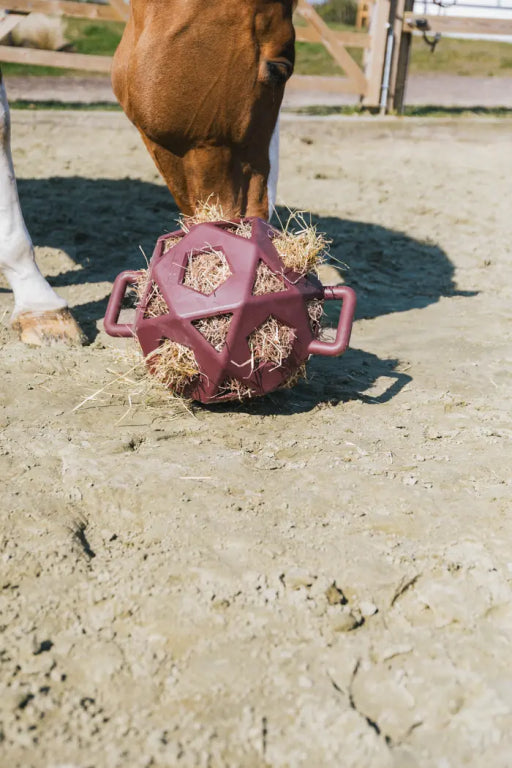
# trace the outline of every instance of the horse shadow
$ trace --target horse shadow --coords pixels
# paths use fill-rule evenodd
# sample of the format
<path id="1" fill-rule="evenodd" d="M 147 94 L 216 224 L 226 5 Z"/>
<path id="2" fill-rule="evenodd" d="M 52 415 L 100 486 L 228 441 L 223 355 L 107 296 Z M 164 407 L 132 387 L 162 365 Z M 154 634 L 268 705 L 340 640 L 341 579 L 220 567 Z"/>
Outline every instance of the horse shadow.
<path id="1" fill-rule="evenodd" d="M 58 177 L 47 179 L 19 179 L 18 187 L 26 222 L 35 244 L 64 249 L 76 266 L 48 279 L 54 287 L 111 282 L 122 269 L 140 269 L 151 255 L 157 237 L 176 228 L 179 212 L 166 188 L 161 185 L 133 179 L 90 179 L 79 177 Z M 346 282 L 356 290 L 358 301 L 356 318 L 373 318 L 390 313 L 425 307 L 442 297 L 460 295 L 454 285 L 454 267 L 444 251 L 436 243 L 416 240 L 403 233 L 371 223 L 312 215 L 312 222 L 331 242 L 329 264 L 340 282 Z M 386 360 L 366 351 L 350 348 L 342 359 L 313 357 L 308 367 L 310 382 L 253 402 L 219 407 L 241 409 L 263 414 L 303 412 L 321 404 L 358 399 L 370 403 L 381 403 L 393 398 L 412 378 L 397 370 L 398 360 Z M 91 340 L 97 335 L 96 323 L 106 310 L 108 297 L 89 301 L 73 306 L 74 314 Z M 390 384 L 384 393 L 374 398 L 366 393 L 384 375 Z M 339 313 L 338 302 L 328 302 L 327 307 L 328 322 L 335 324 Z M 279 219 L 287 220 L 288 211 L 278 210 Z"/>

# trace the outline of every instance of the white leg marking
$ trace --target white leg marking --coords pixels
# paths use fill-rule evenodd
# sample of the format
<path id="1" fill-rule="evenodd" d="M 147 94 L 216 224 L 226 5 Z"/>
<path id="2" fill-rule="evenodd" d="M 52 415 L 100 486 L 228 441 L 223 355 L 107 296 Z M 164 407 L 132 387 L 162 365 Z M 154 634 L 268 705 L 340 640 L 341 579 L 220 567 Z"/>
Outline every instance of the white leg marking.
<path id="1" fill-rule="evenodd" d="M 271 218 L 275 208 L 277 191 L 277 186 L 279 171 L 279 134 L 280 130 L 278 117 L 271 140 L 269 149 L 270 169 L 267 185 L 269 208 L 269 219 Z"/>
<path id="2" fill-rule="evenodd" d="M 10 115 L 4 85 L 0 78 L 0 268 L 4 273 L 14 293 L 15 303 L 13 317 L 22 312 L 41 312 L 60 309 L 67 306 L 67 302 L 56 294 L 41 274 L 35 262 L 32 243 L 23 219 L 19 201 L 10 147 Z"/>

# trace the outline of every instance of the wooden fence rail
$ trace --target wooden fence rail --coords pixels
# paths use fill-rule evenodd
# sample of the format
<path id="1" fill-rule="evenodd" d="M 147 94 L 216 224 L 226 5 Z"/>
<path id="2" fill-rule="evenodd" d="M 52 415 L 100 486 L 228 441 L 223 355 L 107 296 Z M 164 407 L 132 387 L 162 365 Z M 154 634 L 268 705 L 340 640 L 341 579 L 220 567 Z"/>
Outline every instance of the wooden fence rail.
<path id="1" fill-rule="evenodd" d="M 512 36 L 512 19 L 494 19 L 478 17 L 461 17 L 441 15 L 423 15 L 416 13 L 410 12 L 404 14 L 404 25 L 410 29 L 418 28 L 418 20 L 422 27 L 424 22 L 427 24 L 426 31 L 430 31 L 434 33 L 449 34 L 459 33 L 464 34 L 489 35 Z"/>
<path id="2" fill-rule="evenodd" d="M 364 48 L 365 52 L 371 48 L 371 36 L 366 33 L 340 32 L 331 30 L 306 0 L 299 0 L 297 12 L 302 18 L 305 25 L 297 28 L 297 39 L 301 41 L 322 43 L 345 73 L 347 77 L 339 78 L 319 78 L 316 82 L 319 91 L 329 90 L 333 92 L 357 94 L 364 97 L 368 90 L 368 81 L 365 73 L 347 50 L 347 46 Z M 109 4 L 83 3 L 71 0 L 0 0 L 0 9 L 9 12 L 0 19 L 0 40 L 8 34 L 25 15 L 36 12 L 52 15 L 104 21 L 119 20 L 126 21 L 129 14 L 129 5 L 122 0 L 109 0 Z M 0 45 L 0 62 L 29 64 L 68 68 L 94 72 L 109 73 L 112 59 L 106 56 L 96 56 Z"/>
<path id="3" fill-rule="evenodd" d="M 129 6 L 121 0 L 110 0 L 110 4 L 97 4 L 81 2 L 75 2 L 71 0 L 10 0 L 0 3 L 0 9 L 16 12 L 31 13 L 36 12 L 48 15 L 65 16 L 98 20 L 127 20 L 129 15 Z"/>

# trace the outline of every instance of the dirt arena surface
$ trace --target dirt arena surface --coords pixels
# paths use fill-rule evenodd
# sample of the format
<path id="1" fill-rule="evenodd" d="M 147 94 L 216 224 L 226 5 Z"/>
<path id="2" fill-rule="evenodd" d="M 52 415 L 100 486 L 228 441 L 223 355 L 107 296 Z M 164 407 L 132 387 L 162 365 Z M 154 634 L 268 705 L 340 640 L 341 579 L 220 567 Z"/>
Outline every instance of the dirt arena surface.
<path id="1" fill-rule="evenodd" d="M 0 582 L 1 766 L 12 768 L 450 768 L 510 765 L 512 745 L 512 587 L 511 450 L 512 218 L 510 213 L 511 123 L 506 121 L 439 121 L 284 118 L 280 202 L 309 211 L 332 240 L 336 265 L 323 269 L 324 282 L 344 281 L 356 288 L 360 302 L 350 350 L 341 360 L 312 359 L 309 383 L 251 404 L 188 411 L 159 404 L 129 403 L 130 383 L 116 383 L 75 411 L 76 405 L 131 367 L 120 355 L 124 345 L 105 336 L 100 325 L 113 277 L 124 267 L 140 267 L 156 236 L 173 227 L 176 212 L 138 138 L 121 114 L 14 113 L 13 146 L 21 197 L 42 268 L 70 302 L 92 345 L 76 351 L 25 349 L 7 329 L 12 295 L 0 287 L 0 471 L 3 499 Z"/>

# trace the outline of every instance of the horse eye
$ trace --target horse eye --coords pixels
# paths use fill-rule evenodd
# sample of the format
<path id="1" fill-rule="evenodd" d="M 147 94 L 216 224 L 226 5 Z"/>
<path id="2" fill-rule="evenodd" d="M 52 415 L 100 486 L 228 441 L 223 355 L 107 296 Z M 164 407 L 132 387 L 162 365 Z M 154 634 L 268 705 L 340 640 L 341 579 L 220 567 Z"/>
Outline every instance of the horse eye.
<path id="1" fill-rule="evenodd" d="M 267 61 L 265 67 L 264 76 L 263 78 L 266 83 L 273 85 L 283 85 L 289 78 L 293 71 L 293 67 L 291 63 L 285 60 L 281 60 L 279 61 Z"/>

